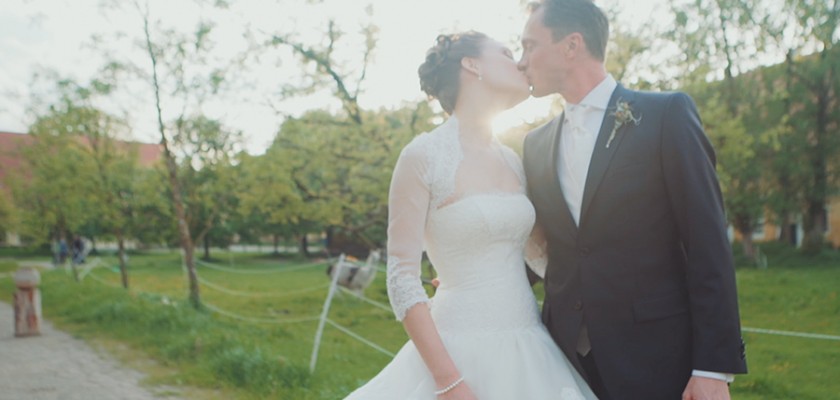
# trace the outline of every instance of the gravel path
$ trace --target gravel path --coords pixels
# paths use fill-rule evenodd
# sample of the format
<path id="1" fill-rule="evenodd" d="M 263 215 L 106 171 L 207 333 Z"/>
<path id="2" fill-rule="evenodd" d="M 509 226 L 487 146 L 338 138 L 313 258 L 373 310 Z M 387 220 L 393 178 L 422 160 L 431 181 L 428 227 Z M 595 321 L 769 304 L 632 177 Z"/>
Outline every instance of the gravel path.
<path id="1" fill-rule="evenodd" d="M 142 400 L 162 398 L 175 399 L 171 397 L 158 397 L 150 389 L 139 386 L 144 374 L 121 366 L 115 359 L 94 350 L 83 342 L 61 331 L 55 329 L 45 320 L 39 337 L 14 338 L 13 309 L 8 303 L 0 301 L 0 400 Z"/>

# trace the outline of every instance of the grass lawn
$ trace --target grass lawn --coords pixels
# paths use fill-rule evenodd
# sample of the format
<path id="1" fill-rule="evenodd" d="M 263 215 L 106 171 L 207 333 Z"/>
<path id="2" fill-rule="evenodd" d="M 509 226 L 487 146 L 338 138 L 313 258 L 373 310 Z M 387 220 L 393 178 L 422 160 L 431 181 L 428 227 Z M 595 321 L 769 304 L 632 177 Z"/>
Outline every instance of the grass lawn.
<path id="1" fill-rule="evenodd" d="M 747 327 L 813 333 L 840 336 L 840 263 L 833 267 L 809 267 L 773 270 L 740 269 L 737 275 L 742 322 L 742 326 Z M 840 398 L 840 341 L 824 340 L 751 333 L 744 333 L 750 373 L 746 376 L 737 378 L 733 386 L 733 397 L 739 399 L 823 399 Z"/>
<path id="2" fill-rule="evenodd" d="M 75 335 L 120 351 L 121 358 L 128 360 L 148 357 L 158 361 L 159 369 L 150 372 L 152 382 L 203 387 L 221 398 L 256 399 L 265 397 L 313 400 L 341 398 L 389 363 L 389 358 L 330 326 L 326 327 L 315 374 L 310 376 L 308 369 L 317 321 L 278 323 L 242 321 L 208 311 L 196 312 L 186 304 L 186 286 L 178 252 L 133 255 L 130 260 L 131 291 L 114 288 L 119 282 L 115 257 L 101 257 L 105 268 L 97 268 L 79 284 L 63 270 L 43 273 L 44 316 Z M 765 270 L 743 267 L 737 273 L 742 321 L 744 327 L 840 335 L 840 256 L 834 251 L 809 259 L 784 249 L 768 249 L 770 267 Z M 202 285 L 202 298 L 206 303 L 251 320 L 290 321 L 319 316 L 325 297 L 328 280 L 323 264 L 300 269 L 308 260 L 216 252 L 214 263 L 246 274 L 201 267 L 198 273 L 208 284 Z M 834 399 L 840 390 L 840 342 L 834 341 L 745 333 L 750 374 L 738 377 L 731 390 L 735 399 Z M 335 299 L 329 316 L 335 321 L 392 352 L 396 352 L 408 338 L 391 313 L 374 307 L 345 294 Z M 366 293 L 368 298 L 387 305 L 384 273 L 380 273 Z M 8 278 L 0 279 L 0 296 L 9 300 L 14 286 Z M 17 267 L 0 252 L 0 275 Z M 255 297 L 241 296 L 242 292 L 254 293 Z M 211 286 L 217 286 L 231 291 L 226 293 Z M 191 398 L 216 398 L 210 395 Z"/>

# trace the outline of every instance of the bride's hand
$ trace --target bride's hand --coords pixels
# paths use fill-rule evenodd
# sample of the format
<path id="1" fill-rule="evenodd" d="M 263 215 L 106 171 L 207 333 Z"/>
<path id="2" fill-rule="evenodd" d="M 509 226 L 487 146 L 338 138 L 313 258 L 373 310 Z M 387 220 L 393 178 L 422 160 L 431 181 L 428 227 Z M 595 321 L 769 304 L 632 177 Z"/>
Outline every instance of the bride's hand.
<path id="1" fill-rule="evenodd" d="M 437 396 L 438 400 L 477 400 L 477 398 L 469 387 L 466 382 L 463 382 L 450 391 L 444 394 Z"/>

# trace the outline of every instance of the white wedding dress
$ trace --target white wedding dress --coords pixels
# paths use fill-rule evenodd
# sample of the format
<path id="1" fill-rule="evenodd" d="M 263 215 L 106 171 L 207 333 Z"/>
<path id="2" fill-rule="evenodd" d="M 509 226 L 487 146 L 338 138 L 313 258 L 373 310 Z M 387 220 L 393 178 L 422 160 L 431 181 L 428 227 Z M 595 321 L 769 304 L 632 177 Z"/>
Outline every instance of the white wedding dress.
<path id="1" fill-rule="evenodd" d="M 553 341 L 540 320 L 536 301 L 526 276 L 524 251 L 535 221 L 535 211 L 525 193 L 524 173 L 518 155 L 494 139 L 485 145 L 484 154 L 497 154 L 496 170 L 488 166 L 486 156 L 481 159 L 463 151 L 457 119 L 453 117 L 433 131 L 417 137 L 403 150 L 394 172 L 389 199 L 388 286 L 390 301 L 399 321 L 412 306 L 428 306 L 446 348 L 459 371 L 479 400 L 575 400 L 596 398 Z M 362 400 L 434 400 L 435 382 L 413 343 L 409 341 L 381 372 L 346 398 Z M 424 247 L 442 282 L 431 301 L 423 289 L 420 278 L 420 263 Z M 537 270 L 545 266 L 544 257 L 540 257 Z"/>

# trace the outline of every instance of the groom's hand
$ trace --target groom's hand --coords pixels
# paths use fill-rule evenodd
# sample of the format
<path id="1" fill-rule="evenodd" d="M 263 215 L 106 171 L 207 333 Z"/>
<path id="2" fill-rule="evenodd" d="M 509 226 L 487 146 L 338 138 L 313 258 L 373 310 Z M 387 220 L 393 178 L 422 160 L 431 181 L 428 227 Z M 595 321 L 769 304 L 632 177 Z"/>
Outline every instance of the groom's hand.
<path id="1" fill-rule="evenodd" d="M 717 379 L 694 376 L 690 378 L 681 400 L 730 400 L 729 387 L 727 382 Z"/>

